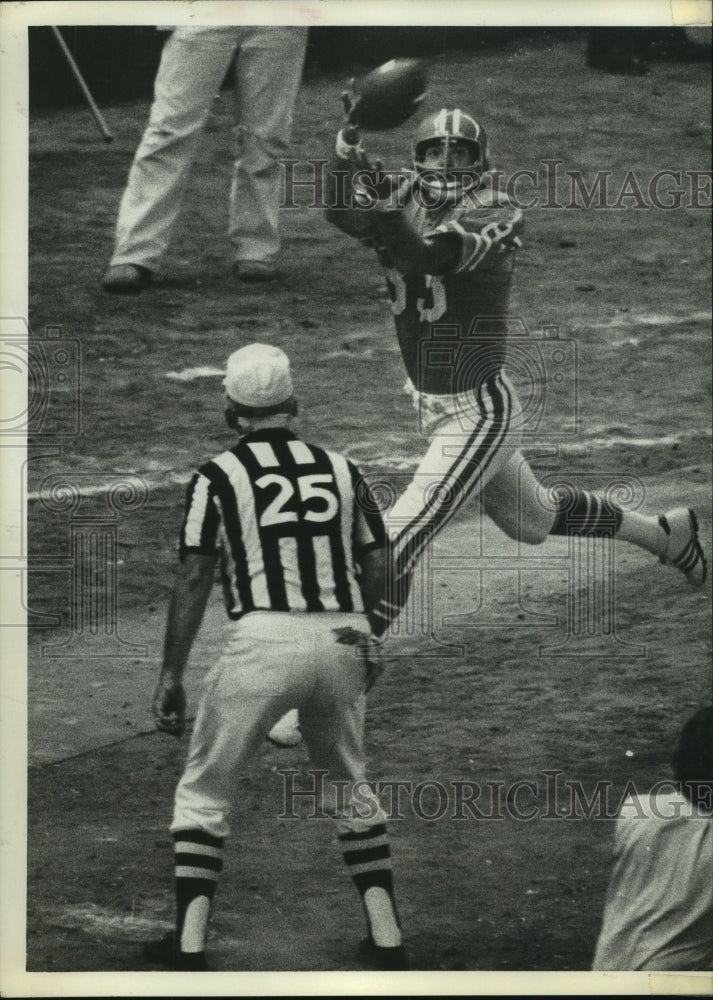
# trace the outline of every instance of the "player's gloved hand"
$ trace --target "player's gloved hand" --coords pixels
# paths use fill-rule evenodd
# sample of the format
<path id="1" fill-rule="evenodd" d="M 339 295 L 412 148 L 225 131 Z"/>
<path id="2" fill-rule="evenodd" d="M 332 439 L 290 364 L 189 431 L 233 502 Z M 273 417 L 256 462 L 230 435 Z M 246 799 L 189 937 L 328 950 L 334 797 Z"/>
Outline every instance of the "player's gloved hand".
<path id="1" fill-rule="evenodd" d="M 352 77 L 341 96 L 345 117 L 344 124 L 338 134 L 336 142 L 336 153 L 339 158 L 351 160 L 364 167 L 370 166 L 361 142 L 361 131 L 353 116 L 353 112 L 356 105 L 357 98 L 354 88 L 355 83 Z"/>
<path id="2" fill-rule="evenodd" d="M 381 644 L 370 634 L 350 627 L 332 629 L 339 644 L 350 645 L 357 647 L 357 654 L 362 658 L 365 670 L 365 693 L 369 692 L 383 672 L 384 666 L 375 655 Z"/>
<path id="3" fill-rule="evenodd" d="M 185 726 L 186 697 L 183 685 L 168 676 L 161 675 L 156 688 L 153 700 L 152 707 L 156 728 L 161 731 L 166 732 L 179 738 L 182 736 Z"/>
<path id="4" fill-rule="evenodd" d="M 409 183 L 407 175 L 404 171 L 385 170 L 382 161 L 376 160 L 372 168 L 362 170 L 355 174 L 353 185 L 355 201 L 359 207 L 366 209 L 376 208 L 381 211 L 393 211 L 403 207 L 405 193 Z"/>
<path id="5" fill-rule="evenodd" d="M 343 140 L 347 145 L 354 146 L 359 146 L 361 135 L 359 127 L 354 117 L 354 113 L 357 103 L 357 95 L 355 87 L 355 79 L 352 78 L 348 81 L 346 89 L 342 92 L 341 97 L 345 118 L 345 123 L 342 129 L 341 133 Z"/>

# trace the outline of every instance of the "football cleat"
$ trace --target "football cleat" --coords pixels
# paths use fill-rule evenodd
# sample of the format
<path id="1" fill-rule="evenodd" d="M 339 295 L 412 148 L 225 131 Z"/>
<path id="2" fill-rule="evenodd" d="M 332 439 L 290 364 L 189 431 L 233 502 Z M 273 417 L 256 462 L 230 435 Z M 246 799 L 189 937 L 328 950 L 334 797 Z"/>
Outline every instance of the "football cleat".
<path id="1" fill-rule="evenodd" d="M 376 971 L 404 971 L 411 969 L 408 953 L 403 945 L 391 947 L 381 947 L 376 945 L 370 935 L 360 943 L 358 954 L 361 962 Z"/>
<path id="2" fill-rule="evenodd" d="M 688 583 L 697 586 L 703 585 L 707 574 L 707 565 L 703 549 L 699 540 L 697 519 L 693 510 L 684 507 L 674 509 L 659 517 L 659 523 L 668 536 L 666 552 L 659 557 L 661 562 L 665 565 L 674 567 L 684 574 Z"/>
<path id="3" fill-rule="evenodd" d="M 102 286 L 105 291 L 117 294 L 139 294 L 151 281 L 151 271 L 143 266 L 127 263 L 129 264 L 109 265 L 102 279 Z"/>

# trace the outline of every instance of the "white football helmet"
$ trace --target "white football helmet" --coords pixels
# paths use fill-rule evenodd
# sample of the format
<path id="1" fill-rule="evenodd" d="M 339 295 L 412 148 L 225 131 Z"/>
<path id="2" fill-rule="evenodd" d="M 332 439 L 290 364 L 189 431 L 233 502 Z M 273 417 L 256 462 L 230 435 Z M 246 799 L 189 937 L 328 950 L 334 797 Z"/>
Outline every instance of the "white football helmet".
<path id="1" fill-rule="evenodd" d="M 442 201 L 457 200 L 464 192 L 479 187 L 483 173 L 489 170 L 488 143 L 485 131 L 471 116 L 459 109 L 443 109 L 424 120 L 417 130 L 413 145 L 413 166 L 420 185 L 428 190 Z"/>

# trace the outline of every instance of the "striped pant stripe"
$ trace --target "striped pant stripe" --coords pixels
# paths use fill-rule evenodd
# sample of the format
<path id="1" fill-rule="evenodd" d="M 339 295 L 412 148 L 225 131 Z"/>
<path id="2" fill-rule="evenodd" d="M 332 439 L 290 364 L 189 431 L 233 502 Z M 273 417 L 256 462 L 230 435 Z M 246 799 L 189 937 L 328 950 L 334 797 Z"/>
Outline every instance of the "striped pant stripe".
<path id="1" fill-rule="evenodd" d="M 408 524 L 400 530 L 393 543 L 393 554 L 398 578 L 411 571 L 424 548 L 455 514 L 481 481 L 496 455 L 509 430 L 512 408 L 512 397 L 508 387 L 498 375 L 483 391 L 486 411 L 456 457 L 441 477 L 438 487 L 424 503 L 422 508 Z"/>

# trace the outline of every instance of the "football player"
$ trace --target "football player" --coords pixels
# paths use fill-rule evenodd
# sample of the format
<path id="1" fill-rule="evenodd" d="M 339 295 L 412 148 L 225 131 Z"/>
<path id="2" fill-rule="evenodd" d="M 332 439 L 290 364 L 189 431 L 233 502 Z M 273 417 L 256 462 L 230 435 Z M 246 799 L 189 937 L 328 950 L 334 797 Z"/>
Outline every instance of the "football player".
<path id="1" fill-rule="evenodd" d="M 338 134 L 330 171 L 329 222 L 374 249 L 385 274 L 399 343 L 408 378 L 406 387 L 421 415 L 421 428 L 431 441 L 411 483 L 387 516 L 394 543 L 396 578 L 406 582 L 423 549 L 470 496 L 479 496 L 487 513 L 506 534 L 523 543 L 540 544 L 551 534 L 618 538 L 647 549 L 698 586 L 707 572 L 694 512 L 684 505 L 660 515 L 623 510 L 617 503 L 570 485 L 543 500 L 544 491 L 520 449 L 525 417 L 516 392 L 504 369 L 507 349 L 509 301 L 514 261 L 523 233 L 523 212 L 493 183 L 486 132 L 475 118 L 461 109 L 443 109 L 425 119 L 414 135 L 412 170 L 386 171 L 378 161 L 372 166 L 365 153 L 358 128 L 348 123 L 352 97 L 344 94 L 347 122 Z M 406 586 L 393 598 L 405 599 Z"/>

